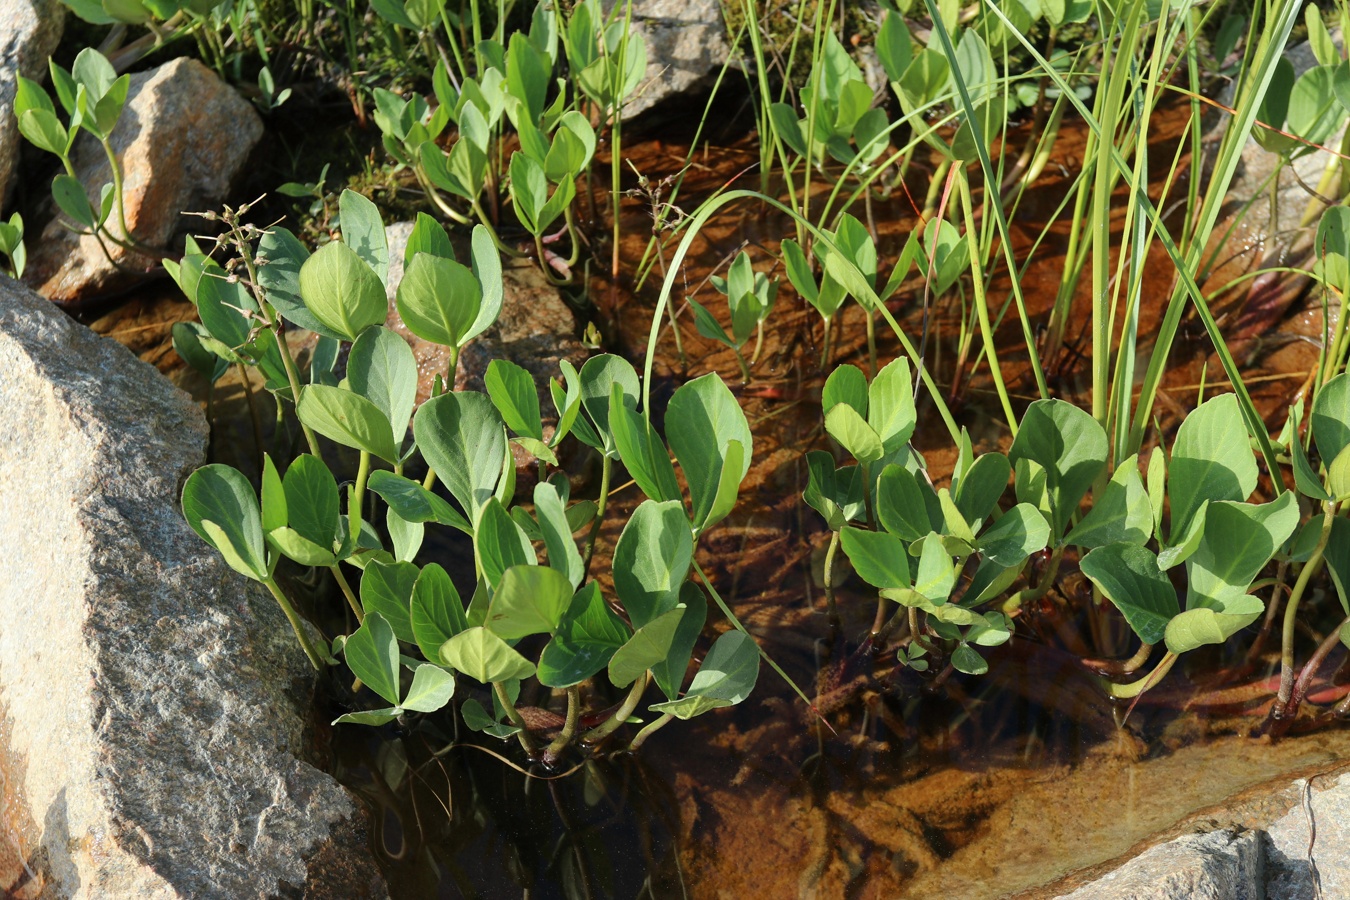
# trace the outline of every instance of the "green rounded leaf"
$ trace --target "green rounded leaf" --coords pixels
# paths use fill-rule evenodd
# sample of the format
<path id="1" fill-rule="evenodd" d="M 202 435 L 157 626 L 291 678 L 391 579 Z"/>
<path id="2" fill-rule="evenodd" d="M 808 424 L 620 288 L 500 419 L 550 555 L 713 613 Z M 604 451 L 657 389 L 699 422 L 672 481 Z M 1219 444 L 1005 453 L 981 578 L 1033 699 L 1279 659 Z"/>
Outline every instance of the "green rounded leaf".
<path id="1" fill-rule="evenodd" d="M 189 524 L 200 537 L 217 550 L 231 567 L 254 580 L 264 581 L 269 575 L 258 499 L 247 479 L 237 470 L 227 465 L 213 464 L 198 469 L 190 475 L 184 486 L 182 497 L 183 513 Z"/>
<path id="2" fill-rule="evenodd" d="M 469 628 L 454 636 L 441 648 L 440 657 L 445 664 L 484 684 L 512 679 L 525 679 L 535 674 L 535 666 L 498 636 L 484 627 L 478 626 Z"/>
<path id="3" fill-rule="evenodd" d="M 1009 453 L 1009 459 L 1014 463 L 1026 458 L 1044 469 L 1046 494 L 1051 512 L 1052 541 L 1056 543 L 1067 527 L 1081 500 L 1106 463 L 1108 452 L 1107 437 L 1100 424 L 1089 414 L 1069 403 L 1058 399 L 1036 401 L 1028 408 Z"/>
<path id="4" fill-rule="evenodd" d="M 505 570 L 493 595 L 484 624 L 495 634 L 507 640 L 513 640 L 537 633 L 552 634 L 557 628 L 573 597 L 572 587 L 566 576 L 554 569 L 530 565 L 516 565 Z"/>
<path id="5" fill-rule="evenodd" d="M 353 249 L 342 243 L 334 241 L 323 246 L 302 264 L 298 277 L 300 294 L 307 309 L 327 330 L 349 341 L 355 341 L 361 332 L 372 325 L 384 323 L 387 315 L 387 304 L 384 286 L 379 277 Z"/>
<path id="6" fill-rule="evenodd" d="M 1256 487 L 1259 473 L 1236 395 L 1224 394 L 1203 403 L 1188 415 L 1178 431 L 1168 470 L 1168 494 L 1171 501 L 1171 534 L 1173 542 L 1188 529 L 1193 515 L 1204 501 L 1244 501 Z"/>
<path id="7" fill-rule="evenodd" d="M 349 390 L 317 384 L 303 386 L 296 413 L 302 422 L 324 436 L 342 445 L 369 453 L 394 464 L 398 456 L 388 418 L 373 402 Z"/>
<path id="8" fill-rule="evenodd" d="M 353 673 L 367 686 L 393 706 L 399 706 L 399 662 L 398 643 L 394 630 L 378 612 L 367 614 L 364 622 L 358 630 L 347 638 L 344 647 L 344 656 Z"/>
<path id="9" fill-rule="evenodd" d="M 646 671 L 667 658 L 677 635 L 679 624 L 685 612 L 684 605 L 680 605 L 663 613 L 639 628 L 612 656 L 608 665 L 609 678 L 614 685 L 621 688 L 628 686 Z"/>
<path id="10" fill-rule="evenodd" d="M 502 473 L 507 441 L 504 426 L 489 398 L 481 394 L 450 392 L 424 402 L 414 417 L 414 435 L 419 449 L 472 522 L 476 520 L 480 511 L 494 493 Z"/>
<path id="11" fill-rule="evenodd" d="M 410 619 L 410 605 L 415 584 L 419 580 L 420 570 L 410 562 L 397 562 L 386 564 L 371 562 L 365 567 L 360 584 L 360 597 L 362 606 L 366 613 L 379 613 L 394 631 L 399 640 L 413 642 L 415 638 Z"/>
<path id="12" fill-rule="evenodd" d="M 591 582 L 575 595 L 553 638 L 541 654 L 538 665 L 538 678 L 544 686 L 561 689 L 574 686 L 593 676 L 606 667 L 617 650 L 624 645 L 630 635 L 628 627 L 608 606 L 595 582 Z"/>
<path id="13" fill-rule="evenodd" d="M 472 337 L 472 330 L 483 300 L 481 286 L 469 268 L 451 259 L 425 254 L 417 254 L 408 267 L 397 291 L 396 304 L 399 315 L 410 332 L 425 340 L 451 347 L 462 347 Z"/>
<path id="14" fill-rule="evenodd" d="M 373 402 L 389 421 L 395 445 L 399 445 L 409 428 L 417 392 L 418 374 L 416 359 L 408 343 L 392 331 L 382 326 L 365 329 L 353 344 L 348 359 L 347 371 L 350 390 Z"/>
<path id="15" fill-rule="evenodd" d="M 1083 572 L 1112 602 L 1119 609 L 1134 632 L 1146 644 L 1157 644 L 1162 640 L 1168 624 L 1180 611 L 1176 591 L 1166 574 L 1159 569 L 1157 558 L 1150 550 L 1138 545 L 1120 542 L 1096 548 L 1083 557 L 1080 564 Z"/>
<path id="16" fill-rule="evenodd" d="M 694 544 L 690 526 L 678 501 L 659 502 L 647 500 L 639 506 L 623 529 L 615 549 L 613 568 L 615 589 L 634 626 L 639 629 L 678 604 L 681 586 L 685 581 L 693 558 Z"/>
<path id="17" fill-rule="evenodd" d="M 463 603 L 450 577 L 440 565 L 432 563 L 423 568 L 414 586 L 410 602 L 410 623 L 415 641 L 425 657 L 430 660 L 439 660 L 441 648 L 447 640 L 469 628 Z"/>
<path id="18" fill-rule="evenodd" d="M 691 522 L 701 531 L 715 522 L 714 509 L 725 504 L 726 487 L 723 480 L 738 488 L 750 467 L 753 441 L 744 413 L 726 385 L 714 372 L 684 384 L 676 390 L 667 408 L 666 429 L 668 441 L 684 472 L 691 499 Z M 730 444 L 739 444 L 740 450 L 734 466 Z"/>

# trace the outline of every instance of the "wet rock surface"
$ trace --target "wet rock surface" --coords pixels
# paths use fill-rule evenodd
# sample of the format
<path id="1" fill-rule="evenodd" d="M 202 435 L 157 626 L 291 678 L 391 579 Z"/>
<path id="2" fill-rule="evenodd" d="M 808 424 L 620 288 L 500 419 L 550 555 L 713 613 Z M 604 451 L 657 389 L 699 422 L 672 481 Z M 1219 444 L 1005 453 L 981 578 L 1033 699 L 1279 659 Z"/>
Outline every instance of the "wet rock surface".
<path id="1" fill-rule="evenodd" d="M 0 573 L 0 706 L 4 711 L 6 795 L 24 807 L 29 826 L 19 838 L 29 881 L 41 880 L 44 897 L 140 897 L 385 896 L 384 884 L 365 847 L 361 815 L 352 797 L 331 778 L 303 760 L 313 674 L 268 593 L 235 574 L 187 528 L 175 503 L 184 477 L 203 460 L 207 426 L 196 404 L 124 348 L 74 323 L 40 297 L 9 280 L 0 279 L 0 402 L 8 426 L 0 430 L 0 538 L 7 551 Z"/>
<path id="2" fill-rule="evenodd" d="M 56 48 L 62 34 L 66 8 L 57 0 L 0 0 L 0 207 L 4 206 L 16 175 L 15 167 L 22 139 L 13 112 L 13 107 L 18 75 L 37 80 L 45 80 L 47 58 Z"/>
<path id="3" fill-rule="evenodd" d="M 254 108 L 199 61 L 181 57 L 152 70 L 132 75 L 127 104 L 110 140 L 122 169 L 127 227 L 138 243 L 154 251 L 178 252 L 182 236 L 191 230 L 196 220 L 181 213 L 207 210 L 220 203 L 262 133 L 262 124 Z M 118 293 L 144 280 L 157 269 L 157 258 L 108 244 L 106 256 L 96 237 L 75 235 L 54 218 L 37 239 L 30 242 L 29 268 L 24 279 L 47 298 L 64 305 Z M 82 135 L 73 154 L 75 169 L 96 209 L 102 186 L 112 180 L 104 149 L 90 136 Z M 109 219 L 109 229 L 121 236 L 115 209 Z"/>

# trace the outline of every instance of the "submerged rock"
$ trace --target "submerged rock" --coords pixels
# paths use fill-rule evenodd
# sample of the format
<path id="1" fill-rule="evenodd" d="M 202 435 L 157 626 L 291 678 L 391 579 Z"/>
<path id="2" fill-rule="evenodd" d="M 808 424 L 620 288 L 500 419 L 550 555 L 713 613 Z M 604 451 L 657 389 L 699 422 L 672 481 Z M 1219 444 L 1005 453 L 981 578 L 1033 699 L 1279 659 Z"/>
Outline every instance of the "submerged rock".
<path id="1" fill-rule="evenodd" d="M 122 169 L 127 227 L 139 243 L 156 251 L 179 252 L 179 242 L 197 220 L 182 213 L 207 210 L 219 205 L 262 133 L 262 124 L 253 107 L 199 61 L 181 57 L 152 70 L 132 75 L 127 104 L 110 140 Z M 145 279 L 158 265 L 158 258 L 109 245 L 107 256 L 95 237 L 75 235 L 54 218 L 36 240 L 30 241 L 29 267 L 24 279 L 49 299 L 64 305 L 122 291 Z M 81 135 L 73 155 L 77 173 L 96 209 L 102 185 L 112 180 L 104 149 L 89 135 Z M 115 210 L 107 227 L 120 236 Z"/>
<path id="2" fill-rule="evenodd" d="M 719 0 L 632 0 L 632 30 L 645 40 L 648 63 L 644 79 L 622 110 L 621 117 L 625 120 L 634 118 L 667 98 L 690 90 L 699 86 L 725 64 L 731 50 Z"/>
<path id="3" fill-rule="evenodd" d="M 268 592 L 236 574 L 186 526 L 176 502 L 183 480 L 203 459 L 207 425 L 195 403 L 116 342 L 96 336 L 14 281 L 0 278 L 0 403 L 7 424 L 0 431 L 0 643 L 0 706 L 7 746 L 0 749 L 7 790 L 32 828 L 20 837 L 25 860 L 53 897 L 136 898 L 306 896 L 383 897 L 386 890 L 365 846 L 357 803 L 330 777 L 303 760 L 313 674 Z"/>
<path id="4" fill-rule="evenodd" d="M 16 175 L 15 166 L 21 141 L 17 120 L 12 113 L 18 75 L 37 80 L 45 80 L 47 59 L 59 43 L 64 25 L 65 7 L 57 0 L 0 0 L 0 207 L 4 207 Z"/>

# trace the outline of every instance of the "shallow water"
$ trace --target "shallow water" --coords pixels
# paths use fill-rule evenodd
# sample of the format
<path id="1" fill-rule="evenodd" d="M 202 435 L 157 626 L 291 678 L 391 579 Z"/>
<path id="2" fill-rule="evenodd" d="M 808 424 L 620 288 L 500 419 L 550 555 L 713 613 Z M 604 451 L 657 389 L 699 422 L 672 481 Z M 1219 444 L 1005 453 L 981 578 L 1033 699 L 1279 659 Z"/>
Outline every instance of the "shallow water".
<path id="1" fill-rule="evenodd" d="M 938 691 L 911 673 L 861 663 L 852 655 L 871 621 L 875 603 L 855 580 L 840 591 L 843 640 L 830 646 L 819 576 L 828 533 L 816 514 L 800 502 L 806 449 L 825 448 L 819 401 L 821 328 L 816 313 L 784 289 L 751 384 L 742 388 L 732 353 L 695 335 L 687 309 L 680 314 L 688 364 L 680 362 L 668 330 L 661 340 L 654 395 L 667 397 L 682 380 L 716 369 L 740 397 L 755 434 L 754 462 L 734 514 L 703 538 L 699 559 L 724 597 L 769 653 L 809 696 L 842 663 L 848 683 L 818 718 L 767 668 L 749 702 L 661 730 L 640 753 L 603 760 L 567 759 L 564 778 L 526 778 L 518 746 L 456 731 L 451 716 L 428 716 L 411 732 L 317 726 L 319 750 L 331 771 L 368 801 L 373 842 L 397 897 L 997 897 L 1121 854 L 1135 842 L 1253 783 L 1350 754 L 1350 731 L 1328 730 L 1271 744 L 1244 736 L 1260 717 L 1260 689 L 1212 707 L 1181 665 L 1131 716 L 1126 729 L 1078 658 L 1132 651 L 1122 627 L 1102 632 L 1108 646 L 1085 644 L 1092 623 L 1051 603 L 1025 612 L 1012 643 L 989 652 L 989 675 L 953 677 Z M 1321 320 L 1315 311 L 1286 316 L 1283 307 L 1252 309 L 1228 297 L 1215 310 L 1238 344 L 1258 405 L 1274 425 L 1314 361 Z M 633 275 L 651 227 L 646 208 L 630 199 L 623 211 L 622 275 L 615 282 L 593 269 L 581 318 L 599 325 L 609 346 L 637 360 L 645 348 L 660 272 L 636 287 Z M 962 308 L 949 297 L 929 310 L 928 362 L 978 449 L 1006 448 L 1009 436 L 984 366 L 952 389 Z M 717 307 L 717 296 L 703 280 L 747 241 L 760 268 L 789 230 L 783 217 L 747 202 L 727 211 L 704 230 L 678 278 L 676 296 L 702 285 L 696 297 Z M 758 187 L 756 146 L 728 109 L 727 130 L 696 155 L 677 203 L 686 210 L 725 183 Z M 1173 430 L 1206 383 L 1214 387 L 1222 376 L 1203 332 L 1189 324 L 1176 344 L 1157 411 L 1165 432 Z M 160 298 L 95 323 L 166 367 L 174 365 L 151 337 L 185 312 L 182 303 Z M 1069 331 L 1047 370 L 1055 395 L 1082 401 L 1088 389 L 1086 296 L 1078 296 Z M 657 123 L 623 150 L 648 177 L 659 178 L 683 167 L 687 147 L 678 127 Z M 1055 226 L 1021 282 L 1034 317 L 1044 320 L 1063 271 L 1063 229 Z M 1067 186 L 1053 165 L 1012 221 L 1020 255 L 1034 240 Z M 1019 407 L 1034 395 L 1021 328 L 1011 312 L 996 332 L 1004 378 Z M 921 396 L 916 442 L 939 486 L 950 474 L 955 451 L 930 402 Z M 885 276 L 916 217 L 899 193 L 873 206 Z M 852 303 L 840 317 L 832 360 L 867 365 L 862 311 Z M 632 485 L 616 493 L 593 568 L 603 573 L 626 514 L 642 499 Z M 1171 286 L 1163 256 L 1150 266 L 1140 334 L 1155 331 Z M 1166 170 L 1182 120 L 1172 111 L 1158 121 L 1154 171 Z M 911 337 L 924 330 L 922 301 L 904 290 L 890 306 Z M 238 389 L 223 392 L 234 447 L 249 438 Z M 1198 671 L 1211 672 L 1238 661 L 1244 646 L 1194 655 Z M 1069 131 L 1056 148 L 1059 161 L 1072 163 L 1082 141 Z M 899 350 L 882 325 L 877 332 L 882 363 Z M 1257 682 L 1273 669 L 1264 657 L 1240 682 Z M 1065 593 L 1084 589 L 1070 564 L 1061 578 Z M 990 294 L 999 303 L 1009 290 L 1006 275 L 995 275 Z M 726 625 L 712 614 L 699 653 Z M 315 719 L 329 721 L 340 700 L 326 696 Z M 1216 282 L 1252 261 L 1238 253 Z M 1343 652 L 1325 670 L 1344 670 Z M 546 693 L 521 702 L 547 706 Z M 923 181 L 919 161 L 910 191 Z"/>

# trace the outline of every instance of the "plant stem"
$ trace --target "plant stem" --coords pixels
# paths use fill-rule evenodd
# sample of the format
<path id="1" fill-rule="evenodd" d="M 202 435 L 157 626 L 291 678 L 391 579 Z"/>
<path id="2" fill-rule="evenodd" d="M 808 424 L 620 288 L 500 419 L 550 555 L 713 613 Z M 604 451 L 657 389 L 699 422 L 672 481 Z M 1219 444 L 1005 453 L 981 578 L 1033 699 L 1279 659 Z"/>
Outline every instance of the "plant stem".
<path id="1" fill-rule="evenodd" d="M 576 734 L 580 716 L 580 686 L 574 686 L 567 689 L 567 707 L 565 723 L 563 728 L 555 739 L 544 751 L 543 761 L 546 766 L 553 766 L 563 751 L 569 746 Z"/>
<path id="2" fill-rule="evenodd" d="M 602 740 L 626 722 L 636 708 L 647 686 L 649 675 L 645 671 L 634 683 L 628 695 L 620 706 L 611 717 L 582 736 L 581 741 L 585 744 L 595 744 Z"/>
<path id="3" fill-rule="evenodd" d="M 269 576 L 263 583 L 267 586 L 282 609 L 291 625 L 300 644 L 311 664 L 316 671 L 321 671 L 323 667 L 322 660 L 315 650 L 306 633 L 300 618 L 292 605 L 273 577 Z"/>
<path id="4" fill-rule="evenodd" d="M 841 627 L 834 594 L 833 575 L 833 566 L 836 553 L 840 543 L 840 531 L 833 531 L 824 562 L 823 581 L 823 586 L 827 604 L 827 612 L 829 624 L 832 631 L 837 631 Z"/>
<path id="5" fill-rule="evenodd" d="M 742 375 L 742 384 L 748 384 L 751 379 L 751 375 L 749 367 L 740 349 L 733 346 L 732 348 Z"/>
<path id="6" fill-rule="evenodd" d="M 493 682 L 492 686 L 496 697 L 512 725 L 520 729 L 517 733 L 518 739 L 524 751 L 529 755 L 533 756 L 535 748 L 524 719 L 511 701 L 504 684 L 500 682 Z"/>
<path id="7" fill-rule="evenodd" d="M 1324 521 L 1318 543 L 1304 566 L 1286 603 L 1283 624 L 1281 659 L 1281 680 L 1276 704 L 1272 711 L 1272 718 L 1283 718 L 1285 709 L 1289 704 L 1292 697 L 1295 679 L 1294 642 L 1298 608 L 1302 595 L 1313 575 L 1319 570 L 1323 555 L 1330 538 L 1336 510 L 1336 503 L 1328 500 L 1324 505 Z"/>
<path id="8" fill-rule="evenodd" d="M 336 563 L 329 568 L 354 614 L 359 624 L 364 622 L 364 612 L 361 605 L 341 570 L 340 565 Z"/>
<path id="9" fill-rule="evenodd" d="M 243 363 L 237 363 L 237 368 L 241 379 L 250 416 L 257 457 L 258 472 L 263 470 L 264 445 L 261 423 L 247 368 Z"/>
<path id="10" fill-rule="evenodd" d="M 1111 683 L 1105 685 L 1108 694 L 1115 699 L 1130 699 L 1138 697 L 1158 683 L 1171 669 L 1179 657 L 1177 653 L 1167 652 L 1156 667 L 1144 678 L 1123 685 Z"/>
<path id="11" fill-rule="evenodd" d="M 362 511 L 363 497 L 370 470 L 370 453 L 366 451 L 361 451 L 358 474 L 349 504 L 348 514 L 350 531 L 354 547 L 356 546 L 359 538 L 362 521 Z"/>
<path id="12" fill-rule="evenodd" d="M 673 715 L 666 713 L 642 728 L 634 738 L 628 748 L 630 752 L 636 752 L 652 734 L 673 720 Z"/>
<path id="13" fill-rule="evenodd" d="M 133 244 L 135 240 L 131 234 L 126 222 L 123 195 L 123 186 L 121 170 L 109 140 L 105 137 L 100 140 L 109 162 L 113 181 L 113 188 L 119 224 L 122 234 L 122 240 Z"/>
<path id="14" fill-rule="evenodd" d="M 602 474 L 596 514 L 587 538 L 586 547 L 583 563 L 583 572 L 588 573 L 596 542 L 603 520 L 606 508 L 610 485 L 612 470 L 612 461 L 608 454 L 603 454 L 602 459 Z"/>

